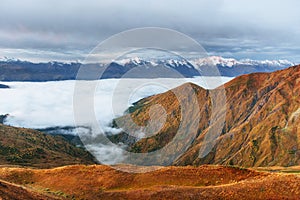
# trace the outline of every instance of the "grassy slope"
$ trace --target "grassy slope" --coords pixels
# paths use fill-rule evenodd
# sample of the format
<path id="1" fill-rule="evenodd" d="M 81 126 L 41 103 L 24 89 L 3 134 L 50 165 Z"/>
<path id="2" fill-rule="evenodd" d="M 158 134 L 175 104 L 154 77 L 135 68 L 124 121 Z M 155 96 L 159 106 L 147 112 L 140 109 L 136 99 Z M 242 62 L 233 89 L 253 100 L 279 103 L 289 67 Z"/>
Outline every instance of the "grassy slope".
<path id="1" fill-rule="evenodd" d="M 61 137 L 51 136 L 34 130 L 21 128 L 17 128 L 3 125 L 0 124 L 0 161 L 1 165 L 17 165 L 44 168 L 54 167 L 75 164 L 92 164 L 93 160 L 92 156 L 84 150 L 76 147 L 67 142 L 66 140 Z"/>
<path id="2" fill-rule="evenodd" d="M 109 167 L 99 165 L 85 166 L 77 165 L 79 166 L 72 166 L 41 170 L 21 168 L 0 168 L 0 178 L 7 181 L 22 185 L 40 193 L 51 194 L 63 199 L 69 199 L 73 198 L 80 199 L 177 199 L 218 199 L 222 198 L 231 199 L 297 199 L 300 194 L 300 177 L 295 175 L 271 173 L 228 167 L 215 166 L 187 167 L 166 167 L 153 172 L 137 174 L 127 173 L 115 170 Z"/>
<path id="3" fill-rule="evenodd" d="M 40 193 L 24 187 L 19 185 L 13 184 L 5 181 L 1 181 L 0 179 L 0 198 L 3 199 L 18 199 L 22 200 L 26 199 L 35 200 L 42 200 L 40 199 L 47 200 L 54 200 L 59 198 L 56 198 L 56 197 Z"/>

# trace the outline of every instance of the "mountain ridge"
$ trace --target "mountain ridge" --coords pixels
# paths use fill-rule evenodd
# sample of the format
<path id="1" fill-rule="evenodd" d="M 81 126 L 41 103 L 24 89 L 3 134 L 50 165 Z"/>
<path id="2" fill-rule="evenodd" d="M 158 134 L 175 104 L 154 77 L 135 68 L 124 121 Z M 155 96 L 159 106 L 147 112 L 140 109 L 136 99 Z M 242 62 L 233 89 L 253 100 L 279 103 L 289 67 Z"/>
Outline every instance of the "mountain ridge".
<path id="1" fill-rule="evenodd" d="M 198 129 L 189 131 L 194 132 L 197 136 L 187 151 L 173 162 L 174 165 L 196 165 L 209 164 L 236 165 L 246 167 L 273 166 L 292 166 L 300 164 L 300 155 L 299 151 L 300 139 L 300 117 L 300 103 L 297 99 L 300 93 L 299 81 L 300 81 L 300 65 L 271 73 L 257 73 L 240 76 L 222 86 L 210 91 L 195 85 L 192 85 L 198 98 L 198 103 L 201 116 Z M 139 125 L 144 127 L 149 119 L 149 111 L 151 106 L 159 104 L 163 106 L 167 114 L 166 122 L 161 130 L 153 136 L 134 141 L 134 144 L 125 137 L 121 135 L 112 136 L 112 142 L 121 141 L 125 143 L 129 142 L 129 150 L 135 152 L 149 152 L 158 150 L 171 141 L 179 127 L 180 121 L 180 116 L 171 114 L 180 112 L 180 107 L 178 101 L 171 90 L 167 92 L 150 97 L 137 102 L 129 109 L 129 113 L 117 119 L 119 128 L 126 127 L 122 130 L 130 130 L 131 125 L 126 120 L 129 116 Z M 212 112 L 212 101 L 210 93 L 216 98 L 219 98 L 224 90 L 226 94 L 226 101 L 222 103 L 226 106 L 226 112 L 224 124 L 219 135 L 215 139 L 216 143 L 212 145 L 212 149 L 203 157 L 199 157 L 199 152 L 205 148 L 206 142 L 209 137 L 209 130 L 215 126 L 209 123 Z M 172 90 L 181 91 L 185 91 L 189 84 L 186 84 Z M 214 115 L 220 118 L 225 111 L 220 109 Z M 220 99 L 221 103 L 225 99 Z"/>
<path id="2" fill-rule="evenodd" d="M 211 57 L 187 60 L 182 58 L 148 59 L 143 59 L 138 57 L 129 59 L 121 59 L 107 63 L 90 63 L 84 64 L 76 62 L 65 63 L 52 61 L 45 63 L 34 63 L 26 61 L 22 61 L 17 59 L 8 59 L 8 58 L 0 60 L 0 81 L 48 81 L 71 80 L 82 77 L 77 77 L 78 70 L 82 67 L 88 71 L 102 73 L 101 79 L 114 78 L 121 78 L 133 69 L 139 69 L 154 74 L 153 77 L 170 77 L 170 73 L 158 73 L 167 69 L 172 70 L 179 73 L 174 77 L 191 77 L 203 75 L 201 71 L 207 76 L 215 76 L 219 74 L 212 73 L 212 67 L 213 67 L 219 70 L 221 76 L 235 77 L 243 74 L 247 74 L 257 72 L 270 72 L 282 69 L 294 65 L 294 63 L 284 60 L 268 60 L 262 61 L 246 59 L 242 60 L 236 60 L 232 58 L 224 58 L 216 56 L 209 56 Z M 128 78 L 137 76 L 130 73 Z M 155 71 L 149 71 L 149 69 L 155 69 Z M 90 78 L 88 75 L 86 79 Z"/>

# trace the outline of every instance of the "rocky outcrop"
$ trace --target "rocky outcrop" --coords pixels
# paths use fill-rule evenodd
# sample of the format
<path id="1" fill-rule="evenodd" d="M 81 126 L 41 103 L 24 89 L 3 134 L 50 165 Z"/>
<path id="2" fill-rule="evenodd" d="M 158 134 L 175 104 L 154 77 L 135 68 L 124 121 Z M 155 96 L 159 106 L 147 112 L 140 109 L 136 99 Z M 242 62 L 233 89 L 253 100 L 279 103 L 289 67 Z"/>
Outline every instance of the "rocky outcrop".
<path id="1" fill-rule="evenodd" d="M 6 89 L 11 88 L 9 86 L 2 84 L 0 84 L 0 89 Z"/>
<path id="2" fill-rule="evenodd" d="M 0 124 L 2 124 L 6 121 L 5 120 L 8 116 L 8 114 L 4 114 L 6 115 L 0 115 Z"/>

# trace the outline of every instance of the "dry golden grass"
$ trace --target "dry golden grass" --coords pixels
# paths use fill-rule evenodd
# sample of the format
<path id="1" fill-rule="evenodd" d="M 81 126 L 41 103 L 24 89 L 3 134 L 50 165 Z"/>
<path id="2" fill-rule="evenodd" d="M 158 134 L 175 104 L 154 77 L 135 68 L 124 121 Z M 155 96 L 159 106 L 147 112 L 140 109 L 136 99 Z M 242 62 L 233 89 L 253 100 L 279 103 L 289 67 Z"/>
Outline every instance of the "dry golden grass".
<path id="1" fill-rule="evenodd" d="M 0 168 L 0 179 L 24 186 L 38 192 L 54 196 L 63 199 L 169 199 L 297 199 L 300 194 L 300 177 L 295 175 L 263 172 L 256 171 L 231 167 L 214 166 L 186 167 L 165 167 L 158 170 L 146 173 L 135 174 L 118 171 L 107 166 L 97 165 L 86 166 L 80 165 L 49 169 L 9 168 L 8 167 Z"/>
<path id="2" fill-rule="evenodd" d="M 63 138 L 59 136 L 54 136 L 43 133 L 35 130 L 22 128 L 18 128 L 4 125 L 0 124 L 0 161 L 1 165 L 16 165 L 33 167 L 44 168 L 51 168 L 61 166 L 79 164 L 91 164 L 95 163 L 92 156 L 86 151 L 84 149 L 78 148 L 71 144 Z"/>
<path id="3" fill-rule="evenodd" d="M 4 181 L 0 181 L 0 199 L 7 200 L 18 199 L 23 200 L 27 199 L 34 200 L 42 200 L 40 199 L 47 200 L 57 200 L 58 198 L 49 195 L 43 194 L 40 193 L 24 187 L 14 184 Z"/>

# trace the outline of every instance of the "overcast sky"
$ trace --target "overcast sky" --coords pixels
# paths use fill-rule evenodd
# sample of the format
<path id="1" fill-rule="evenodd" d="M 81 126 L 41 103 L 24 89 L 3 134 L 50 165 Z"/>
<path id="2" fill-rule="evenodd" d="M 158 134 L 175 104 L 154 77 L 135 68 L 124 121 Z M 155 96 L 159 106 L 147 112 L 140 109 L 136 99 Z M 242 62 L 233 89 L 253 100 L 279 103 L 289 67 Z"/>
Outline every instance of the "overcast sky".
<path id="1" fill-rule="evenodd" d="M 1 0 L 0 5 L 0 58 L 6 56 L 35 61 L 46 60 L 64 60 L 69 61 L 82 60 L 99 43 L 112 35 L 133 28 L 150 27 L 160 27 L 173 29 L 188 35 L 203 45 L 210 55 L 220 55 L 225 57 L 261 59 L 286 59 L 300 63 L 300 0 L 196 0 L 192 1 L 166 0 L 162 1 L 146 0 L 96 0 L 92 1 L 84 0 Z"/>

